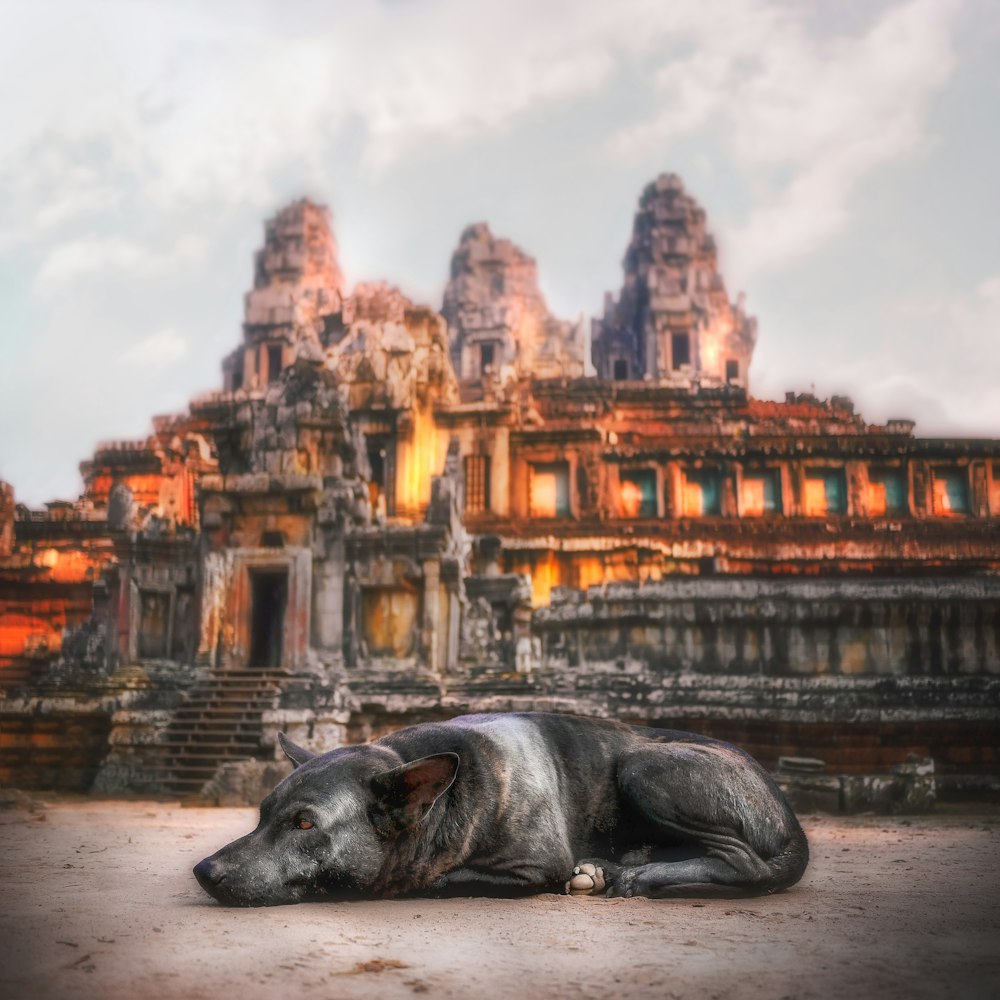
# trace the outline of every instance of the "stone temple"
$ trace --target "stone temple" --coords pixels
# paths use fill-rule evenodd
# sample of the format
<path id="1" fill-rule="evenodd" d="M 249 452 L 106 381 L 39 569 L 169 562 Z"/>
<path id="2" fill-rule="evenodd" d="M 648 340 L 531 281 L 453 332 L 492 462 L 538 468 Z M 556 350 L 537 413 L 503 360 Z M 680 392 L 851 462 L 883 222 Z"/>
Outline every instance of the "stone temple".
<path id="1" fill-rule="evenodd" d="M 995 788 L 1000 772 L 1000 441 L 915 438 L 911 420 L 867 424 L 847 398 L 790 393 L 780 402 L 756 399 L 749 390 L 757 323 L 726 288 L 703 210 L 675 175 L 662 175 L 642 191 L 620 288 L 590 327 L 591 370 L 583 325 L 553 317 L 540 290 L 535 260 L 480 222 L 460 234 L 440 308 L 417 304 L 384 282 L 345 286 L 327 210 L 303 199 L 268 220 L 247 296 L 241 341 L 222 363 L 221 390 L 192 400 L 186 413 L 154 418 L 148 439 L 103 443 L 82 466 L 82 496 L 29 511 L 3 483 L 0 495 L 0 781 L 24 787 L 192 795 L 277 773 L 276 732 L 321 749 L 374 737 L 399 726 L 467 712 L 528 709 L 567 711 L 697 730 L 737 741 L 769 765 L 803 757 L 817 787 L 844 798 L 852 776 L 884 774 L 914 755 L 933 758 L 943 790 Z"/>

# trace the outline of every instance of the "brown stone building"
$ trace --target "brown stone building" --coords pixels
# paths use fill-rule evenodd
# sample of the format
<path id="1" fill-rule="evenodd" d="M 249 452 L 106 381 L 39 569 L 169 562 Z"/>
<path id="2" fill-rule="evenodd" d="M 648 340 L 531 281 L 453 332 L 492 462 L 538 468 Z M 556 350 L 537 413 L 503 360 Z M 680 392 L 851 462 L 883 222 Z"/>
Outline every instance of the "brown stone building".
<path id="1" fill-rule="evenodd" d="M 747 390 L 757 323 L 728 297 L 702 210 L 671 174 L 644 190 L 624 262 L 624 285 L 592 327 L 593 376 L 585 374 L 584 330 L 549 313 L 530 256 L 480 223 L 462 232 L 439 313 L 376 281 L 345 289 L 326 210 L 302 200 L 270 219 L 246 300 L 242 344 L 223 361 L 223 390 L 192 401 L 187 414 L 157 420 L 147 441 L 103 445 L 83 467 L 84 495 L 40 512 L 17 507 L 9 486 L 0 493 L 0 778 L 17 783 L 141 791 L 197 791 L 221 762 L 271 756 L 279 727 L 320 747 L 368 737 L 395 726 L 470 710 L 540 708 L 689 726 L 741 741 L 770 764 L 782 755 L 822 757 L 832 774 L 882 771 L 914 752 L 935 757 L 947 783 L 983 787 L 1000 778 L 1000 441 L 918 439 L 909 420 L 867 425 L 847 399 L 789 394 L 783 402 L 757 401 Z"/>

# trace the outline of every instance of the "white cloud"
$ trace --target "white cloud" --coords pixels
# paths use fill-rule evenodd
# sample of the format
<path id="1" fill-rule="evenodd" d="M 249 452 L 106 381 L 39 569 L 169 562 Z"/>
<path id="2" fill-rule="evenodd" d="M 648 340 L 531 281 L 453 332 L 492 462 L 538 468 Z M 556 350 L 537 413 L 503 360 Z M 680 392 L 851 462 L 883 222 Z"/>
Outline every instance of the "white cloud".
<path id="1" fill-rule="evenodd" d="M 995 434 L 1000 425 L 1000 384 L 997 379 L 997 359 L 1000 340 L 1000 272 L 984 278 L 975 288 L 946 295 L 912 295 L 891 308 L 891 330 L 879 341 L 873 341 L 863 356 L 825 366 L 818 374 L 822 380 L 821 394 L 848 391 L 867 420 L 879 423 L 896 416 L 916 420 L 918 433 L 930 436 Z M 781 387 L 771 384 L 766 387 L 772 394 Z"/>
<path id="2" fill-rule="evenodd" d="M 170 366 L 188 355 L 189 347 L 187 340 L 172 329 L 166 328 L 129 347 L 119 359 L 120 363 L 132 367 Z"/>
<path id="3" fill-rule="evenodd" d="M 860 181 L 876 168 L 921 146 L 929 99 L 947 80 L 955 63 L 949 34 L 958 8 L 957 0 L 910 0 L 890 8 L 861 36 L 826 39 L 810 35 L 799 18 L 762 5 L 740 5 L 736 26 L 729 17 L 724 32 L 708 21 L 692 25 L 694 50 L 691 56 L 665 64 L 655 79 L 663 107 L 653 118 L 621 130 L 612 143 L 624 155 L 664 146 L 669 139 L 711 125 L 721 134 L 737 168 L 756 183 L 758 202 L 742 227 L 732 235 L 730 262 L 742 282 L 751 274 L 790 263 L 827 242 L 848 222 L 851 196 Z"/>
<path id="4" fill-rule="evenodd" d="M 57 286 L 65 285 L 92 275 L 118 280 L 123 273 L 150 275 L 167 272 L 179 265 L 200 259 L 206 250 L 205 242 L 198 235 L 187 235 L 176 240 L 174 246 L 166 250 L 154 250 L 138 242 L 119 235 L 104 237 L 85 237 L 57 245 L 46 254 L 39 267 L 33 286 L 35 293 L 49 293 Z"/>

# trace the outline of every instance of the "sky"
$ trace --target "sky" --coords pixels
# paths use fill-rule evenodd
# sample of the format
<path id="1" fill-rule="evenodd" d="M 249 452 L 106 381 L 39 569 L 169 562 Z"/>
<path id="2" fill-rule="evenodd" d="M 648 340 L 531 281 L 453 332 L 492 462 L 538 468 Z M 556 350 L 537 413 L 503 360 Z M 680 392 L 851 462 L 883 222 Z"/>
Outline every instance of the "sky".
<path id="1" fill-rule="evenodd" d="M 168 0 L 0 0 L 0 474 L 30 506 L 81 493 L 78 465 L 101 440 L 145 437 L 154 414 L 183 410 L 193 395 L 221 387 L 220 359 L 239 343 L 242 303 L 267 216 L 303 194 L 330 206 L 347 282 L 385 278 L 416 300 L 439 308 L 452 251 L 465 224 L 483 220 L 535 257 L 551 311 L 564 319 L 599 315 L 605 291 L 617 290 L 638 195 L 659 172 L 676 172 L 707 211 L 730 295 L 743 290 L 760 331 L 749 384 L 758 398 L 781 398 L 788 390 L 850 395 L 869 421 L 911 417 L 919 434 L 1000 437 L 1000 4 L 987 0 L 486 0 Z"/>

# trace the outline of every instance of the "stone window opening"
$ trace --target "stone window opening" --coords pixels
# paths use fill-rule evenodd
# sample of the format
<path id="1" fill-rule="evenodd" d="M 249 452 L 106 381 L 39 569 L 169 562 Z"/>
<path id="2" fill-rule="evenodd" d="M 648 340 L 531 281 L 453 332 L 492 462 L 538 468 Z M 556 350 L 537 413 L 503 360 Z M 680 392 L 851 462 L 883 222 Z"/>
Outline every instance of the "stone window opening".
<path id="1" fill-rule="evenodd" d="M 469 455 L 464 458 L 465 484 L 465 509 L 467 513 L 483 513 L 490 510 L 491 465 L 490 457 L 486 455 Z"/>
<path id="2" fill-rule="evenodd" d="M 691 364 L 691 347 L 690 336 L 686 333 L 672 333 L 671 340 L 672 367 L 675 371 Z"/>
<path id="3" fill-rule="evenodd" d="M 251 597 L 251 616 L 249 666 L 253 668 L 276 669 L 281 667 L 283 663 L 285 622 L 288 600 L 288 573 L 286 569 L 250 569 Z"/>
<path id="4" fill-rule="evenodd" d="M 683 516 L 688 517 L 717 516 L 721 515 L 721 475 L 717 469 L 690 469 L 684 471 L 683 496 Z"/>
<path id="5" fill-rule="evenodd" d="M 939 467 L 933 469 L 933 514 L 940 516 L 955 516 L 968 515 L 971 510 L 968 474 L 966 468 L 956 467 Z"/>
<path id="6" fill-rule="evenodd" d="M 492 343 L 485 343 L 480 345 L 480 373 L 485 374 L 491 371 L 494 365 L 495 351 L 495 345 Z"/>
<path id="7" fill-rule="evenodd" d="M 737 382 L 740 377 L 739 362 L 735 359 L 727 359 L 725 363 L 725 382 L 730 383 Z"/>
<path id="8" fill-rule="evenodd" d="M 836 468 L 821 468 L 819 469 L 807 469 L 805 475 L 805 493 L 804 512 L 806 516 L 843 515 L 847 513 L 847 491 L 844 470 Z"/>
<path id="9" fill-rule="evenodd" d="M 901 468 L 876 468 L 869 469 L 868 504 L 868 514 L 873 517 L 904 514 L 908 511 L 906 474 Z"/>
<path id="10" fill-rule="evenodd" d="M 392 491 L 390 487 L 391 472 L 388 439 L 381 435 L 366 438 L 366 452 L 370 473 L 368 483 L 369 499 L 373 513 L 384 517 L 392 513 Z"/>
<path id="11" fill-rule="evenodd" d="M 628 360 L 619 358 L 613 361 L 613 379 L 616 381 L 624 381 L 628 380 L 629 374 Z"/>
<path id="12" fill-rule="evenodd" d="M 741 484 L 741 512 L 743 516 L 757 516 L 778 515 L 783 512 L 780 470 L 773 468 L 744 471 Z"/>
<path id="13" fill-rule="evenodd" d="M 555 463 L 531 464 L 529 507 L 531 517 L 546 518 L 569 516 L 570 510 L 568 462 L 553 462 Z"/>
<path id="14" fill-rule="evenodd" d="M 282 368 L 282 350 L 281 345 L 267 345 L 267 379 L 268 383 L 274 383 L 280 376 Z"/>
<path id="15" fill-rule="evenodd" d="M 651 469 L 635 469 L 620 472 L 619 514 L 625 518 L 654 518 L 658 515 L 656 473 Z"/>

